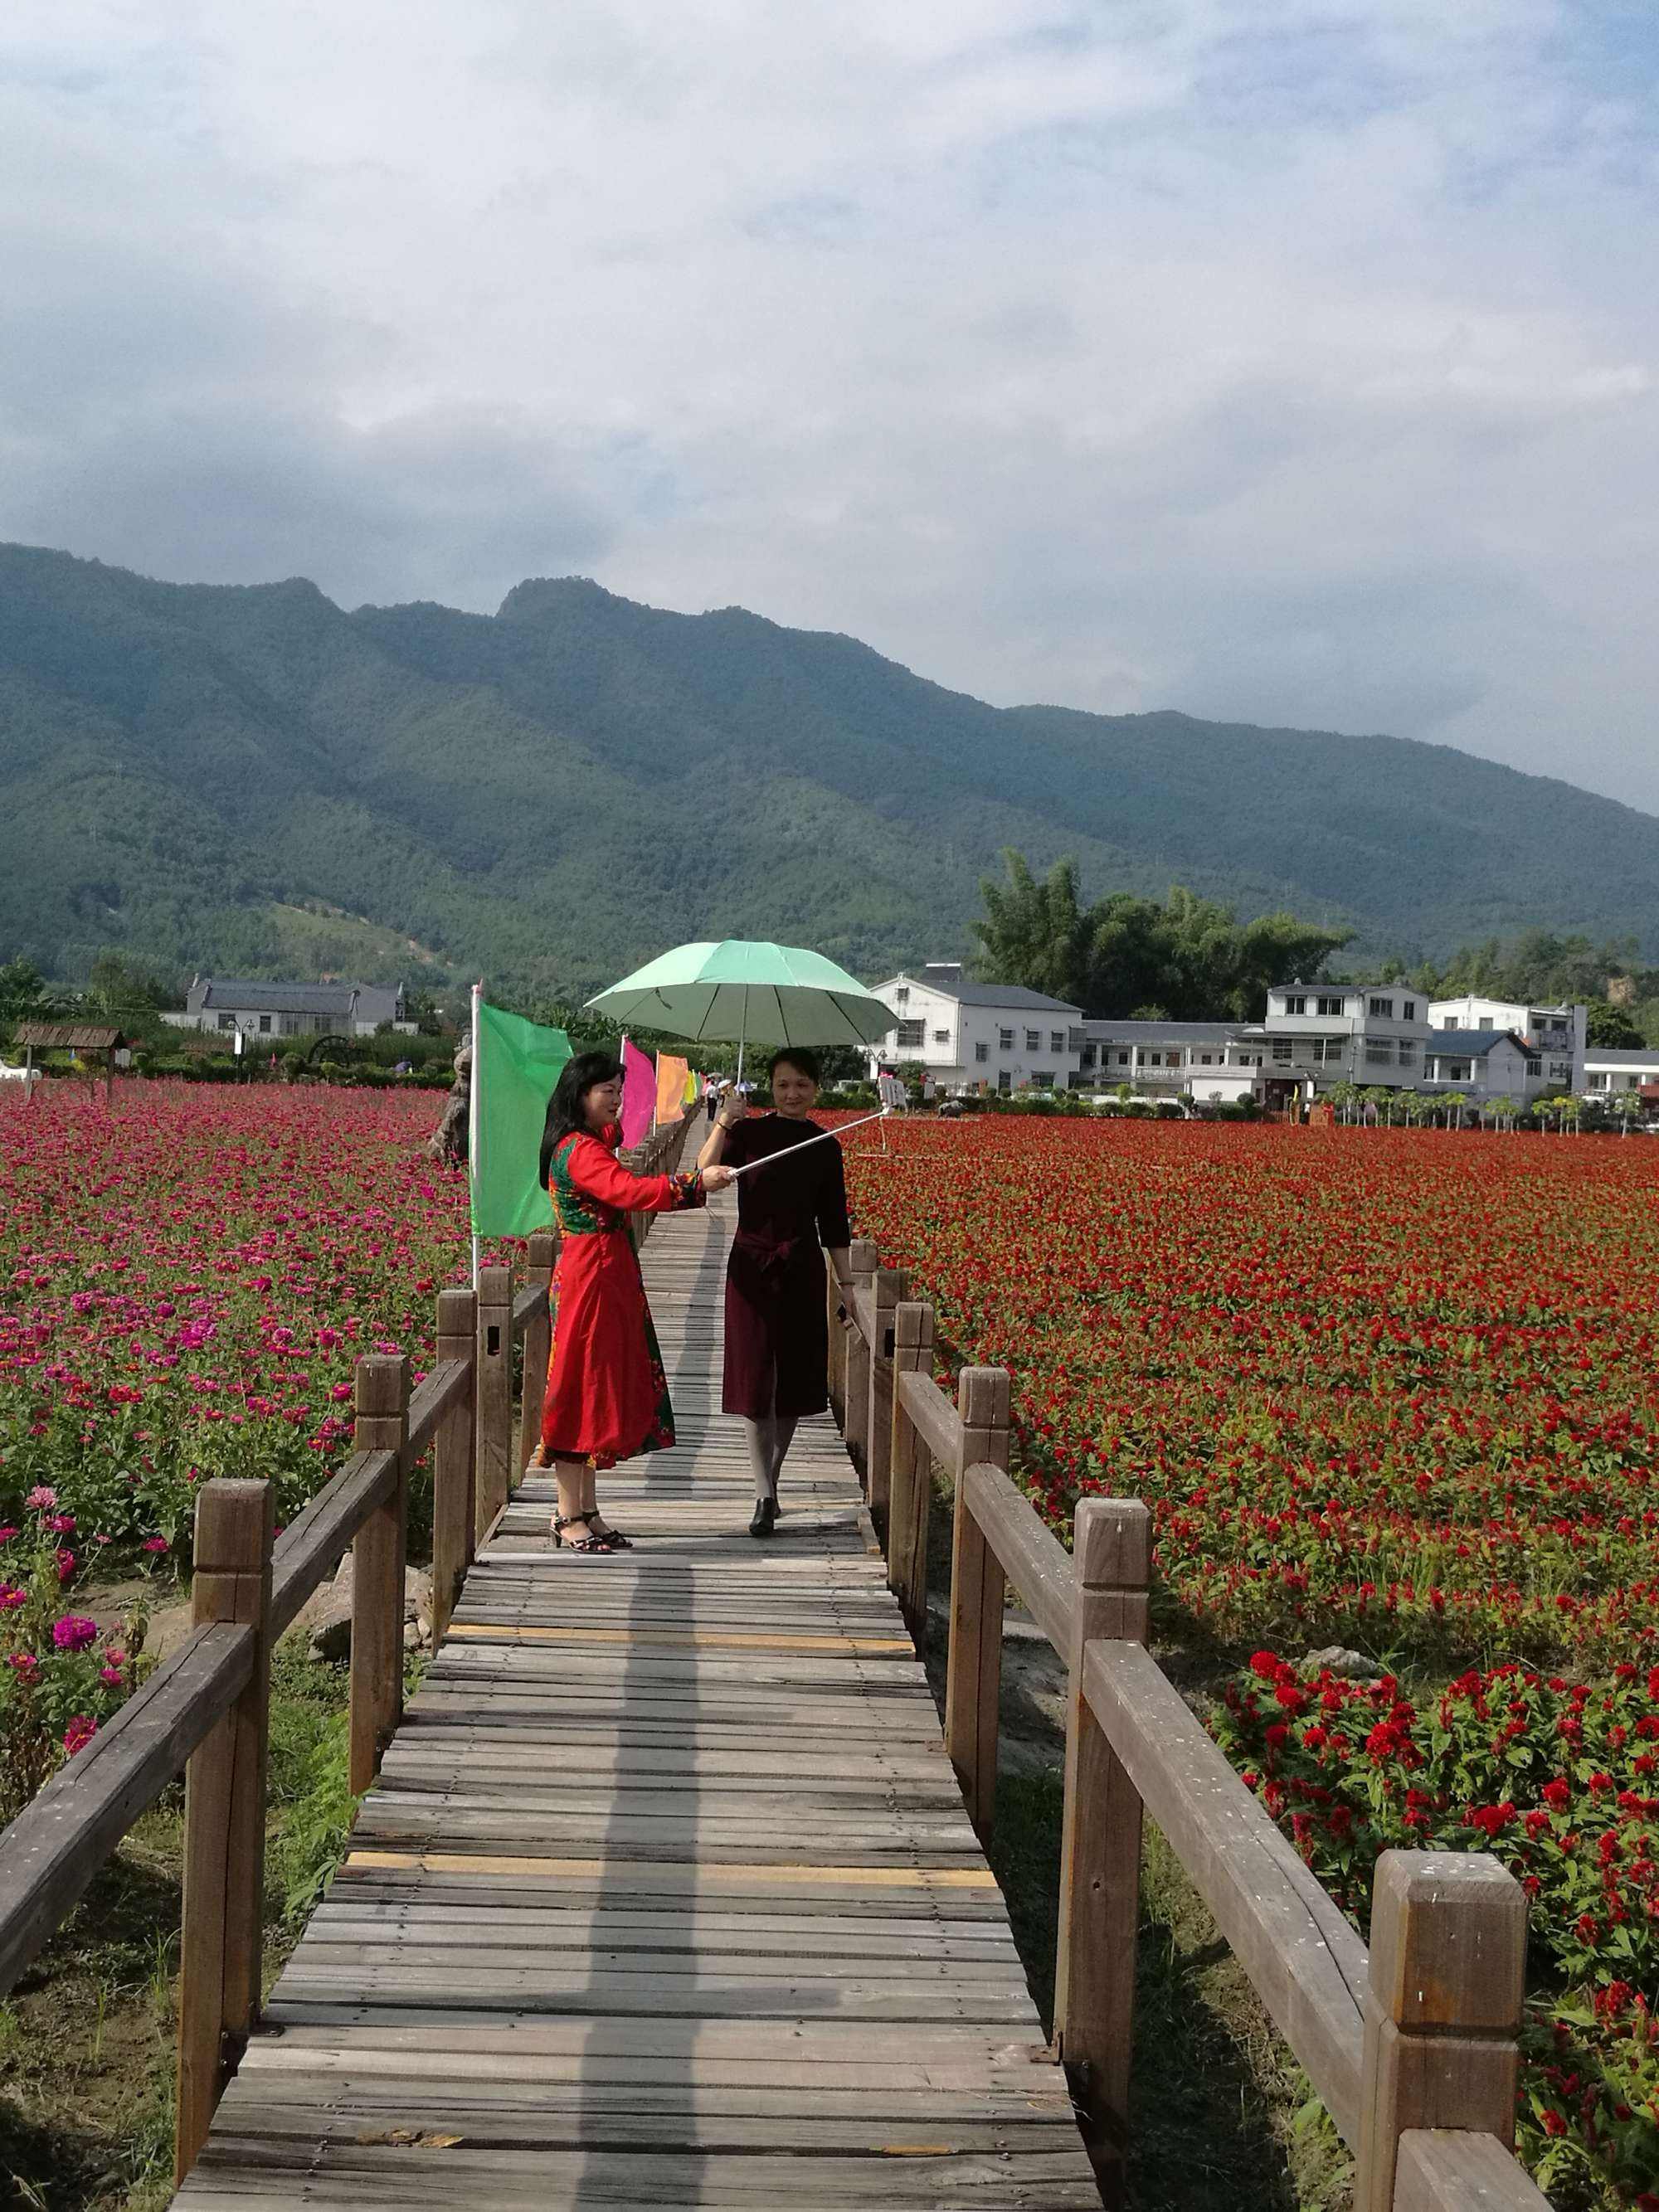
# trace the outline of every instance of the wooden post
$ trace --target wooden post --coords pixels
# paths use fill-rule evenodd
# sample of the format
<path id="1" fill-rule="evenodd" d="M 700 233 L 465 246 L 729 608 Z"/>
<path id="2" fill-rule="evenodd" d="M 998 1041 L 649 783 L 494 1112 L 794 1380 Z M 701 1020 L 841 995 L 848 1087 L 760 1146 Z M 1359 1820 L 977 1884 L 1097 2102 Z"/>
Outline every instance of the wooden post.
<path id="1" fill-rule="evenodd" d="M 551 1348 L 551 1313 L 545 1294 L 526 1324 L 523 1339 L 518 1465 L 520 1474 L 538 1447 Z M 528 1282 L 550 1293 L 560 1241 L 556 1231 L 532 1232 L 528 1240 L 526 1270 Z"/>
<path id="2" fill-rule="evenodd" d="M 264 1863 L 274 1493 L 270 1482 L 214 1480 L 198 1498 L 191 1595 L 193 1626 L 230 1621 L 252 1627 L 256 1639 L 252 1672 L 240 1697 L 191 1756 L 187 1767 L 175 2126 L 175 2182 L 182 2183 L 201 2148 L 219 2095 L 252 2030 L 260 1999 L 264 1922 Z"/>
<path id="3" fill-rule="evenodd" d="M 1076 1508 L 1073 1537 L 1076 1598 L 1071 1644 L 1054 2020 L 1055 2039 L 1082 2113 L 1085 2137 L 1107 2205 L 1121 2203 L 1124 2191 L 1143 1805 L 1082 1693 L 1083 1655 L 1087 1642 L 1106 1638 L 1144 1645 L 1147 1636 L 1152 1525 L 1148 1508 L 1139 1500 L 1085 1498 Z"/>
<path id="4" fill-rule="evenodd" d="M 955 1476 L 951 1623 L 945 1708 L 945 1741 L 975 1831 L 983 1839 L 989 1832 L 994 1811 L 997 1758 L 1000 1660 L 1006 1577 L 966 1504 L 963 1473 L 972 1464 L 990 1464 L 1006 1470 L 1009 1463 L 1011 1390 L 1007 1370 L 999 1368 L 966 1368 L 958 1377 L 958 1416 L 963 1425 Z"/>
<path id="5" fill-rule="evenodd" d="M 1374 1879 L 1369 1984 L 1364 2009 L 1364 2055 L 1354 2212 L 1391 2212 L 1400 2135 L 1407 2130 L 1449 2129 L 1494 2136 L 1506 2147 L 1513 2144 L 1526 1940 L 1526 1900 L 1517 1881 L 1486 1853 L 1422 1854 L 1394 1850 L 1379 1857 Z"/>
<path id="6" fill-rule="evenodd" d="M 437 1361 L 464 1361 L 468 1370 L 468 1389 L 441 1421 L 434 1439 L 432 1596 L 432 1635 L 434 1650 L 447 1631 L 465 1574 L 473 1555 L 475 1485 L 477 1312 L 475 1295 L 471 1290 L 459 1288 L 442 1291 L 437 1299 Z"/>
<path id="7" fill-rule="evenodd" d="M 932 1485 L 932 1458 L 921 1446 L 899 1395 L 900 1377 L 911 1372 L 932 1379 L 936 1317 L 931 1303 L 901 1303 L 893 1310 L 894 1351 L 892 1362 L 888 1550 L 890 1586 L 897 1596 L 908 1628 L 920 1652 L 925 1644 L 928 1574 L 927 1547 Z"/>
<path id="8" fill-rule="evenodd" d="M 870 1403 L 866 1432 L 866 1487 L 871 1510 L 885 1547 L 887 1543 L 893 1392 L 894 1316 L 899 1302 L 908 1296 L 908 1274 L 902 1269 L 878 1268 L 874 1276 L 875 1333 L 870 1352 L 869 1377 Z"/>
<path id="9" fill-rule="evenodd" d="M 856 1321 L 848 1333 L 844 1377 L 845 1402 L 844 1437 L 849 1452 L 861 1473 L 865 1472 L 869 1405 L 869 1347 Z M 868 1290 L 872 1284 L 878 1256 L 876 1245 L 871 1240 L 854 1240 L 848 1248 L 852 1291 Z M 848 1296 L 849 1314 L 855 1310 Z"/>
<path id="10" fill-rule="evenodd" d="M 845 1304 L 844 1295 L 832 1267 L 826 1270 L 826 1303 L 828 1333 L 828 1393 L 832 1416 L 843 1432 L 846 1426 L 846 1377 L 848 1334 L 845 1324 L 839 1317 Z"/>
<path id="11" fill-rule="evenodd" d="M 513 1446 L 512 1395 L 512 1341 L 513 1271 L 507 1267 L 481 1267 L 477 1282 L 477 1341 L 475 1367 L 477 1437 L 474 1542 L 482 1539 L 507 1504 L 510 1486 Z"/>
<path id="12" fill-rule="evenodd" d="M 354 1448 L 359 1451 L 392 1450 L 398 1461 L 391 1493 L 363 1522 L 353 1543 L 352 1616 L 349 1696 L 349 1784 L 353 1795 L 362 1794 L 375 1778 L 383 1753 L 401 1715 L 403 1686 L 409 1383 L 407 1360 L 400 1356 L 368 1355 L 357 1361 Z"/>

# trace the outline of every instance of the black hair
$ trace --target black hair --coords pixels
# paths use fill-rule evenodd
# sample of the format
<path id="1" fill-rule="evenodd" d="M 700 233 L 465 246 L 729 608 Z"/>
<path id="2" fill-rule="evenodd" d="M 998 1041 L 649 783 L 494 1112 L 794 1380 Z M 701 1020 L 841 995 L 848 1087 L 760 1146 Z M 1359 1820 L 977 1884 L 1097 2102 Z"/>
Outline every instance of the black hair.
<path id="1" fill-rule="evenodd" d="M 562 1069 L 549 1103 L 540 1152 L 539 1187 L 546 1188 L 553 1153 L 567 1134 L 587 1132 L 585 1108 L 586 1093 L 596 1085 L 617 1079 L 623 1073 L 619 1060 L 606 1052 L 593 1051 L 574 1056 Z"/>
<path id="2" fill-rule="evenodd" d="M 775 1076 L 780 1065 L 788 1065 L 807 1078 L 817 1086 L 822 1086 L 822 1076 L 820 1062 L 815 1053 L 799 1047 L 785 1046 L 773 1054 L 769 1064 L 769 1080 Z"/>

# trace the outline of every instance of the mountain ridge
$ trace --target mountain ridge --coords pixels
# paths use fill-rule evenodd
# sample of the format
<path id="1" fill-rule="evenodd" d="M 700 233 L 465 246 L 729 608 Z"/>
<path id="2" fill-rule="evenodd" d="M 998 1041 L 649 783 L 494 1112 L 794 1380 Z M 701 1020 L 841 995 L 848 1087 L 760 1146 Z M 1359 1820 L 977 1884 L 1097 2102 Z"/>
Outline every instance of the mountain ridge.
<path id="1" fill-rule="evenodd" d="M 165 968 L 281 972 L 292 954 L 272 910 L 314 901 L 434 948 L 456 975 L 483 971 L 528 995 L 585 990 L 680 937 L 751 933 L 811 941 L 865 974 L 969 951 L 979 879 L 1013 843 L 1038 867 L 1075 853 L 1087 887 L 1163 894 L 1172 879 L 1253 914 L 1280 907 L 1357 932 L 1358 953 L 1429 953 L 1534 925 L 1659 943 L 1659 820 L 1616 801 L 1424 741 L 1206 721 L 1173 708 L 1109 717 L 1056 704 L 999 708 L 921 676 L 841 632 L 795 629 L 739 607 L 685 615 L 621 599 L 588 578 L 525 578 L 489 616 L 422 601 L 342 611 L 306 577 L 257 585 L 178 586 L 47 549 L 0 546 L 0 957 L 20 951 L 70 979 L 111 949 Z"/>

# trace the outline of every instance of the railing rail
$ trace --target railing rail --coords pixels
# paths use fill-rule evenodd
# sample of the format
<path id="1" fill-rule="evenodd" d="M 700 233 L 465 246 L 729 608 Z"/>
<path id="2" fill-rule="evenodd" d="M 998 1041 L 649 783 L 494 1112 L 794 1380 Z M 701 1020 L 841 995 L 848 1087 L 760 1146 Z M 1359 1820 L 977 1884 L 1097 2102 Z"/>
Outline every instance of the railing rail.
<path id="1" fill-rule="evenodd" d="M 186 1778 L 184 1900 L 180 1941 L 176 2178 L 187 2174 L 258 2014 L 262 1934 L 267 1708 L 271 1648 L 349 1550 L 354 1556 L 349 1683 L 351 1790 L 359 1795 L 373 1780 L 402 1706 L 408 1476 L 430 1452 L 434 1462 L 433 1639 L 441 1639 L 478 1540 L 505 1506 L 509 1480 L 529 1457 L 539 1430 L 550 1346 L 550 1287 L 558 1250 L 554 1233 L 531 1237 L 521 1287 L 509 1268 L 481 1269 L 479 1290 L 448 1289 L 438 1294 L 436 1364 L 412 1394 L 404 1359 L 371 1355 L 356 1362 L 355 1451 L 276 1540 L 270 1482 L 209 1480 L 198 1494 L 191 1634 L 0 1835 L 0 1996 L 16 1984 L 130 1829 L 183 1772 Z M 662 1172 L 678 1162 L 690 1124 L 659 1130 L 629 1159 L 638 1172 Z M 522 1411 L 515 1439 L 513 1376 L 520 1347 Z"/>
<path id="2" fill-rule="evenodd" d="M 935 1465 L 953 1484 L 952 1577 L 945 1720 L 945 1741 L 976 1828 L 988 1835 L 994 1812 L 1002 1613 L 1010 1582 L 1069 1673 L 1054 2027 L 1106 2202 L 1121 2202 L 1129 2132 L 1128 2095 L 1142 1824 L 1149 1814 L 1167 1838 L 1356 2157 L 1355 2212 L 1547 2212 L 1546 2201 L 1512 2156 L 1525 1936 L 1525 1896 L 1491 1855 L 1384 1854 L 1376 1875 L 1370 1951 L 1146 1649 L 1152 1540 L 1148 1509 L 1135 1499 L 1085 1499 L 1079 1505 L 1069 1555 L 1010 1476 L 1010 1383 L 1006 1370 L 963 1369 L 955 1405 L 932 1377 L 936 1318 L 897 1271 L 879 1271 L 873 1247 L 855 1243 L 844 1327 L 831 1328 L 830 1401 L 862 1472 L 896 1594 L 919 1645 L 926 1630 L 930 1503 Z"/>

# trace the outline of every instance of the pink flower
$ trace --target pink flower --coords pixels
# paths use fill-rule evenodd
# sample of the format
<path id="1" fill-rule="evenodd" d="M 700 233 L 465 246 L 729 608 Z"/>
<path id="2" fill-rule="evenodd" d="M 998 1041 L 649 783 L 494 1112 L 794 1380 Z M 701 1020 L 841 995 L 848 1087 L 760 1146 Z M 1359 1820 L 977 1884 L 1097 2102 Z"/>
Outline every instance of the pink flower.
<path id="1" fill-rule="evenodd" d="M 24 1502 L 27 1508 L 43 1512 L 51 1510 L 57 1504 L 57 1494 L 54 1489 L 43 1486 L 38 1486 L 29 1492 Z"/>
<path id="2" fill-rule="evenodd" d="M 92 1738 L 97 1731 L 97 1723 L 88 1716 L 78 1716 L 71 1720 L 63 1739 L 65 1750 L 71 1756 L 79 1752 Z"/>
<path id="3" fill-rule="evenodd" d="M 157 1534 L 144 1540 L 141 1549 L 150 1553 L 163 1553 L 167 1552 L 170 1547 L 168 1540 L 166 1537 Z"/>
<path id="4" fill-rule="evenodd" d="M 0 1544 L 9 1542 L 17 1535 L 19 1530 L 14 1526 L 8 1525 L 0 1528 Z"/>
<path id="5" fill-rule="evenodd" d="M 124 1680 L 123 1668 L 115 1663 L 106 1663 L 100 1670 L 100 1680 L 107 1686 L 118 1686 Z"/>
<path id="6" fill-rule="evenodd" d="M 21 1608 L 27 1602 L 27 1590 L 15 1585 L 5 1584 L 0 1586 L 0 1610 L 13 1610 Z"/>
<path id="7" fill-rule="evenodd" d="M 77 1651 L 85 1649 L 96 1641 L 98 1632 L 96 1621 L 83 1616 L 64 1615 L 53 1624 L 52 1635 L 54 1645 L 60 1650 Z"/>

